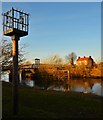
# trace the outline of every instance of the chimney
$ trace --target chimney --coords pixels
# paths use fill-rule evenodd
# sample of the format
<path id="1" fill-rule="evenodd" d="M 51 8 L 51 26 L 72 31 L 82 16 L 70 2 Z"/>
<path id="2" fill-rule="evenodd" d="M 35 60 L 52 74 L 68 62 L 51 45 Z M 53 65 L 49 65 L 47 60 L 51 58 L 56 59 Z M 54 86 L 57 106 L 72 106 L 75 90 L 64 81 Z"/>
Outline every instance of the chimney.
<path id="1" fill-rule="evenodd" d="M 77 60 L 77 62 L 80 58 L 80 55 Z"/>

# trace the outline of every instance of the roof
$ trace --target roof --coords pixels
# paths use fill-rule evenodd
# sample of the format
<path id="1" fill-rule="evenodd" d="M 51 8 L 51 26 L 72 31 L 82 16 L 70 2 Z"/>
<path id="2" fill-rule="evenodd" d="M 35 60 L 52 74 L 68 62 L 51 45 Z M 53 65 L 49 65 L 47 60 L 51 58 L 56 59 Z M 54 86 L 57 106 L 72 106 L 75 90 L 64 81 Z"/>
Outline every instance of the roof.
<path id="1" fill-rule="evenodd" d="M 91 59 L 91 57 L 81 57 L 83 58 L 78 57 L 77 61 L 82 61 Z"/>

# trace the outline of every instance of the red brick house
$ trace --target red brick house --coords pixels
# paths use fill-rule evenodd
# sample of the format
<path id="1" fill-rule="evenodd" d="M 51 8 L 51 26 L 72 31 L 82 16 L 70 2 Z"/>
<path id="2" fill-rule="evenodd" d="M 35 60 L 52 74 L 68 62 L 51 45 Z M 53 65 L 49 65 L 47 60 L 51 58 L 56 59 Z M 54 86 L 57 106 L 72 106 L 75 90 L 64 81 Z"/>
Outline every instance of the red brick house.
<path id="1" fill-rule="evenodd" d="M 77 62 L 77 64 L 78 66 L 83 65 L 87 67 L 93 67 L 94 65 L 94 61 L 92 57 L 91 56 L 87 57 L 83 56 L 85 57 L 78 57 Z"/>

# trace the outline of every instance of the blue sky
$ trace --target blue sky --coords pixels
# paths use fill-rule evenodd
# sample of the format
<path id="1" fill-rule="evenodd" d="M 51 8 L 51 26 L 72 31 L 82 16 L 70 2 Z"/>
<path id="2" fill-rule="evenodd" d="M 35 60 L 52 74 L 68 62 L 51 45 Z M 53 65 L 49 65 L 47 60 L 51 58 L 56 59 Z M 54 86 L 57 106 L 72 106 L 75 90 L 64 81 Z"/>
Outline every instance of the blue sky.
<path id="1" fill-rule="evenodd" d="M 84 56 L 89 56 L 91 55 L 94 59 L 95 60 L 100 60 L 101 58 L 101 3 L 99 2 L 77 2 L 71 3 L 73 2 L 64 3 L 56 2 L 52 3 L 40 2 L 18 2 L 10 3 L 12 2 L 5 3 L 3 1 L 2 6 L 2 12 L 3 12 L 7 11 L 13 7 L 24 11 L 25 12 L 30 13 L 30 22 L 29 35 L 25 37 L 20 39 L 20 46 L 23 42 L 24 43 L 28 44 L 28 46 L 25 50 L 30 53 L 26 55 L 27 60 L 32 60 L 36 58 L 40 58 L 42 60 L 50 56 L 57 54 L 64 59 L 66 55 L 72 52 L 75 52 L 77 56 L 83 57 Z"/>

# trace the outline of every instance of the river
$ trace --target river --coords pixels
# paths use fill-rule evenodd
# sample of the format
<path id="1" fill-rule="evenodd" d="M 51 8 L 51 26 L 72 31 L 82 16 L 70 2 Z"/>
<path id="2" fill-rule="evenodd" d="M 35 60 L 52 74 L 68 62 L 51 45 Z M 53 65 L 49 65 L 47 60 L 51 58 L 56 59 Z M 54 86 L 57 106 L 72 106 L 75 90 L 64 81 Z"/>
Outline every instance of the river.
<path id="1" fill-rule="evenodd" d="M 90 93 L 91 94 L 95 94 L 101 96 L 103 96 L 103 80 L 99 79 L 69 79 L 69 81 L 63 81 L 65 82 L 61 81 L 54 81 L 44 80 L 46 81 L 42 80 L 36 81 L 34 82 L 33 80 L 25 81 L 25 84 L 31 87 L 39 86 L 41 89 L 53 90 L 60 91 L 65 91 L 63 92 L 68 91 L 82 92 L 86 94 Z M 2 81 L 4 81 L 8 82 L 8 75 L 6 75 L 2 77 Z"/>
<path id="2" fill-rule="evenodd" d="M 39 86 L 43 89 L 47 88 L 45 89 L 50 90 L 62 91 L 66 92 L 64 91 L 69 91 L 82 92 L 86 94 L 95 94 L 101 96 L 103 96 L 103 81 L 100 79 L 70 79 L 70 80 L 65 82 L 59 81 L 53 81 L 55 82 L 48 81 L 50 82 L 46 81 L 46 82 L 41 81 L 41 83 L 37 84 L 39 83 L 35 84 L 35 85 Z"/>

